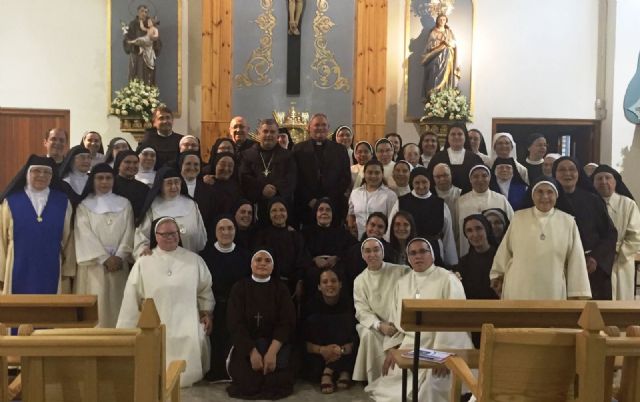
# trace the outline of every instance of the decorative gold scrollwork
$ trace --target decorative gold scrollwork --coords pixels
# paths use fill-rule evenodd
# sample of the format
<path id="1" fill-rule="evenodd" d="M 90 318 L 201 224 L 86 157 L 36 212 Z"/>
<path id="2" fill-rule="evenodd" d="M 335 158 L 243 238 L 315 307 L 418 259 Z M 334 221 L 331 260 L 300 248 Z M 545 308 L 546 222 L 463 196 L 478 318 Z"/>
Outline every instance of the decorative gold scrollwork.
<path id="1" fill-rule="evenodd" d="M 265 86 L 271 83 L 270 71 L 273 66 L 272 54 L 273 34 L 273 30 L 276 24 L 276 19 L 273 13 L 273 0 L 260 0 L 260 5 L 264 11 L 258 18 L 254 21 L 262 31 L 259 47 L 253 50 L 250 58 L 245 65 L 244 70 L 242 74 L 238 74 L 234 77 L 236 85 L 240 87 Z"/>
<path id="2" fill-rule="evenodd" d="M 350 84 L 348 79 L 342 76 L 342 71 L 340 65 L 338 64 L 332 51 L 327 48 L 327 42 L 326 35 L 332 28 L 335 24 L 330 17 L 325 14 L 329 7 L 328 0 L 317 0 L 317 8 L 313 23 L 313 27 L 315 36 L 314 42 L 315 52 L 315 57 L 311 67 L 317 74 L 314 80 L 314 86 L 323 89 L 327 89 L 342 90 L 347 93 L 350 89 Z"/>

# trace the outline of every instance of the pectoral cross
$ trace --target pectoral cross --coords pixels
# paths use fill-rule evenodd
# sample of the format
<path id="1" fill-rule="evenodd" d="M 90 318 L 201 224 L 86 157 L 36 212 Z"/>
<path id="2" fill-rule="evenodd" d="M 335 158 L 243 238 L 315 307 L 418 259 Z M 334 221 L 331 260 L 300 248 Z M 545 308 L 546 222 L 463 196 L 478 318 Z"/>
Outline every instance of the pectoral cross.
<path id="1" fill-rule="evenodd" d="M 264 317 L 258 312 L 256 316 L 253 317 L 255 318 L 257 323 L 256 324 L 258 328 L 260 325 L 260 320 Z"/>
<path id="2" fill-rule="evenodd" d="M 264 176 L 267 177 L 268 177 L 271 172 L 267 167 L 263 172 Z"/>

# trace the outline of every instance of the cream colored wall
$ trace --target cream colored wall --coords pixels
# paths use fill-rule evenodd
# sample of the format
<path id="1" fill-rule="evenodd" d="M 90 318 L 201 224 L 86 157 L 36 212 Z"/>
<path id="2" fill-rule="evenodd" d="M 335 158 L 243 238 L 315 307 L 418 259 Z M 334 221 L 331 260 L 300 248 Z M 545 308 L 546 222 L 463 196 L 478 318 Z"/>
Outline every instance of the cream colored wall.
<path id="1" fill-rule="evenodd" d="M 595 118 L 594 108 L 596 89 L 596 81 L 598 0 L 510 0 L 474 0 L 474 19 L 472 83 L 474 121 L 468 126 L 480 129 L 488 140 L 491 134 L 491 125 L 493 117 L 514 118 L 573 118 L 590 119 Z M 388 130 L 401 132 L 405 138 L 417 139 L 417 130 L 413 124 L 404 122 L 404 95 L 402 91 L 405 55 L 397 45 L 407 46 L 404 42 L 405 0 L 390 0 L 389 11 L 389 59 L 388 94 L 390 110 L 396 113 L 396 118 L 388 120 Z"/>
<path id="2" fill-rule="evenodd" d="M 108 116 L 107 45 L 107 2 L 103 0 L 86 0 L 82 1 L 66 0 L 2 1 L 0 31 L 0 52 L 2 59 L 0 66 L 0 107 L 69 109 L 71 116 L 71 144 L 78 143 L 83 132 L 87 130 L 95 130 L 103 134 L 105 140 L 121 135 L 118 118 Z M 175 130 L 184 133 L 199 132 L 199 107 L 189 107 L 196 84 L 190 82 L 190 65 L 200 65 L 200 52 L 190 52 L 191 37 L 189 31 L 190 14 L 199 22 L 200 10 L 193 7 L 194 1 L 181 0 L 183 12 L 182 83 L 182 116 L 175 121 Z M 192 115 L 197 116 L 197 126 L 191 123 L 195 120 Z M 127 139 L 134 140 L 127 134 Z"/>

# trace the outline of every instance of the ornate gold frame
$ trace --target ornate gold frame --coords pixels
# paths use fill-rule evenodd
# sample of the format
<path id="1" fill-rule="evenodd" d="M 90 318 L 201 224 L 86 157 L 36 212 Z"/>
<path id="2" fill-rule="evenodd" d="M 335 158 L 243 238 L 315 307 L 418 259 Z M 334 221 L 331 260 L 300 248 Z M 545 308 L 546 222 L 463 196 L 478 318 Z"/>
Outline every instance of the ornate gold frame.
<path id="1" fill-rule="evenodd" d="M 419 119 L 413 119 L 408 117 L 408 71 L 409 67 L 407 50 L 411 39 L 410 26 L 411 15 L 410 14 L 410 0 L 406 0 L 405 5 L 405 23 L 404 28 L 405 32 L 404 45 L 403 79 L 404 85 L 403 89 L 404 93 L 403 97 L 404 101 L 404 113 L 403 118 L 404 122 L 408 122 L 418 123 Z M 470 0 L 472 7 L 472 25 L 471 30 L 472 34 L 471 49 L 471 61 L 473 61 L 473 33 L 475 32 L 476 14 L 476 6 L 477 0 Z M 471 81 L 469 97 L 469 105 L 472 117 L 474 114 L 474 106 L 475 102 L 474 95 L 474 87 Z M 473 78 L 473 63 L 469 67 L 469 76 Z"/>
<path id="2" fill-rule="evenodd" d="M 182 109 L 182 0 L 176 0 L 177 4 L 177 89 L 177 110 L 173 112 L 174 118 L 180 118 Z M 112 18 L 111 7 L 112 1 L 118 1 L 116 0 L 107 0 L 106 4 L 107 10 L 107 27 L 106 31 L 107 35 L 107 79 L 108 83 L 107 102 L 107 114 L 110 114 L 110 107 L 113 93 L 111 69 L 112 60 L 111 56 L 112 52 L 111 43 L 111 32 Z"/>

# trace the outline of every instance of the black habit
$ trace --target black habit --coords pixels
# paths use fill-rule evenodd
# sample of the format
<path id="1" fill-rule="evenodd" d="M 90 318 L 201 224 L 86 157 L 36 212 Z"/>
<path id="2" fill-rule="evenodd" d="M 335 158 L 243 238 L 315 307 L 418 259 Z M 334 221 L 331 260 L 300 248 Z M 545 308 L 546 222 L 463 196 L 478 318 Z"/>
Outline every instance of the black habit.
<path id="1" fill-rule="evenodd" d="M 207 265 L 212 276 L 212 289 L 215 301 L 213 316 L 212 331 L 210 336 L 211 344 L 211 368 L 207 376 L 207 380 L 214 381 L 228 378 L 226 367 L 226 360 L 232 344 L 227 325 L 227 306 L 231 288 L 238 281 L 251 276 L 250 264 L 252 259 L 247 250 L 236 245 L 232 252 L 220 252 L 214 245 L 212 241 L 208 241 L 200 255 Z"/>
<path id="2" fill-rule="evenodd" d="M 265 283 L 259 283 L 248 277 L 237 282 L 231 290 L 228 303 L 227 322 L 234 348 L 229 360 L 229 373 L 233 380 L 227 391 L 230 397 L 249 399 L 279 399 L 290 395 L 293 391 L 294 378 L 290 361 L 290 344 L 294 334 L 296 318 L 294 306 L 286 287 L 281 281 L 271 280 Z M 275 371 L 265 375 L 260 371 L 253 371 L 250 361 L 250 352 L 255 348 L 264 356 L 273 338 L 283 344 L 278 354 Z"/>
<path id="3" fill-rule="evenodd" d="M 469 177 L 469 174 L 472 167 L 478 165 L 483 165 L 484 163 L 480 157 L 469 150 L 465 150 L 463 162 L 461 165 L 452 165 L 446 148 L 433 156 L 427 167 L 431 186 L 431 191 L 435 193 L 435 182 L 433 178 L 433 168 L 440 163 L 445 163 L 450 167 L 453 185 L 461 189 L 462 194 L 471 191 L 471 185 Z"/>
<path id="4" fill-rule="evenodd" d="M 135 179 L 128 179 L 116 174 L 113 190 L 113 193 L 128 199 L 131 204 L 136 222 L 140 217 L 148 193 L 150 189 L 147 185 Z"/>
<path id="5" fill-rule="evenodd" d="M 433 193 L 427 199 L 414 196 L 411 192 L 399 197 L 399 210 L 409 212 L 413 217 L 416 224 L 416 236 L 425 238 L 429 241 L 432 247 L 436 265 L 444 267 L 440 248 L 438 240 L 443 239 L 444 215 L 444 201 Z"/>

